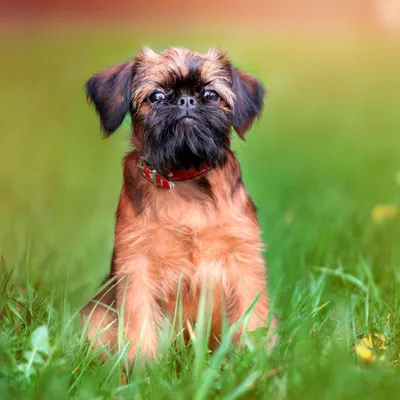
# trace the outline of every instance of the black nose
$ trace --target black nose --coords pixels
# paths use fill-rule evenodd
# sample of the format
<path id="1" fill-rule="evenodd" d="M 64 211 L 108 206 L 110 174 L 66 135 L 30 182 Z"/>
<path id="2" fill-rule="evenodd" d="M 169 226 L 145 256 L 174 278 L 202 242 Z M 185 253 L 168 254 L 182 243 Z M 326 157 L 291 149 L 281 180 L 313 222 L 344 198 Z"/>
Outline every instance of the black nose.
<path id="1" fill-rule="evenodd" d="M 197 102 L 195 98 L 193 97 L 184 95 L 179 98 L 178 103 L 181 108 L 187 109 L 191 109 L 196 107 L 197 106 Z"/>

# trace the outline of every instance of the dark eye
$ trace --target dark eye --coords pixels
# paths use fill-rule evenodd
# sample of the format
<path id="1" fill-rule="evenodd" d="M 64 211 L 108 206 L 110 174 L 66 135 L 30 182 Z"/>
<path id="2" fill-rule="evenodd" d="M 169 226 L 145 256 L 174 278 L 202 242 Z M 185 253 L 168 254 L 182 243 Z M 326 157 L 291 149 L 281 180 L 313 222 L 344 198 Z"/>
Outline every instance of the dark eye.
<path id="1" fill-rule="evenodd" d="M 208 101 L 216 101 L 220 99 L 220 97 L 218 93 L 214 90 L 208 89 L 209 90 L 205 90 L 203 94 L 203 98 Z"/>
<path id="2" fill-rule="evenodd" d="M 148 100 L 152 103 L 154 103 L 162 101 L 165 99 L 165 96 L 163 92 L 159 91 L 155 91 L 151 93 L 150 93 L 148 97 Z"/>

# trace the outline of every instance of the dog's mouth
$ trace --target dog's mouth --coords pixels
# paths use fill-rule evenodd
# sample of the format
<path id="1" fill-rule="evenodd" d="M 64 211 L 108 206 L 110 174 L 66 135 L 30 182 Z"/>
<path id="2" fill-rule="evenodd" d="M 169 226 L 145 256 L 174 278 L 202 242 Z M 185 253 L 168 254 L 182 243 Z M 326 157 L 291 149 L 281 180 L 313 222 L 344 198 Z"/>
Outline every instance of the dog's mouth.
<path id="1" fill-rule="evenodd" d="M 187 114 L 180 116 L 177 120 L 177 122 L 188 121 L 192 121 L 199 122 L 199 120 L 196 116 L 188 114 Z"/>

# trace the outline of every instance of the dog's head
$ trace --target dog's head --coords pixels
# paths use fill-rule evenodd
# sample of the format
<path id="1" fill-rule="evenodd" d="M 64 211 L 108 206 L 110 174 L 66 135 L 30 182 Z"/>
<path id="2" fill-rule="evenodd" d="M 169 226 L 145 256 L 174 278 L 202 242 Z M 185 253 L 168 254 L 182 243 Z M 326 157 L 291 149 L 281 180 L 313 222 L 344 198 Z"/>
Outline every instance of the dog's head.
<path id="1" fill-rule="evenodd" d="M 199 168 L 201 164 L 206 163 L 216 166 L 224 164 L 230 144 L 230 133 L 232 125 L 242 139 L 263 107 L 264 88 L 257 79 L 232 66 L 229 60 L 217 49 L 210 50 L 206 55 L 180 48 L 170 48 L 161 53 L 156 53 L 149 49 L 143 50 L 136 58 L 94 75 L 86 84 L 87 95 L 94 104 L 99 115 L 104 135 L 109 136 L 118 128 L 127 113 L 131 114 L 134 130 L 135 141 L 152 167 L 161 172 L 174 168 Z"/>

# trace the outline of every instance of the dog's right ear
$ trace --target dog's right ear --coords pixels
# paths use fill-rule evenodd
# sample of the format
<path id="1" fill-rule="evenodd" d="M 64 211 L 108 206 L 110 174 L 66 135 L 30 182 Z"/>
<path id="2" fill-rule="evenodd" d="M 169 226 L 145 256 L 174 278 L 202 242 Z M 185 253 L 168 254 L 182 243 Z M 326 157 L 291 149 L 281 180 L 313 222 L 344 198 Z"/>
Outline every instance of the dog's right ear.
<path id="1" fill-rule="evenodd" d="M 234 128 L 241 138 L 244 139 L 244 133 L 250 129 L 254 121 L 260 114 L 263 106 L 265 91 L 265 89 L 261 82 L 253 76 L 233 67 L 232 70 L 233 91 L 236 97 L 235 103 L 233 110 L 232 122 Z"/>
<path id="2" fill-rule="evenodd" d="M 93 103 L 99 116 L 103 133 L 106 137 L 110 135 L 120 126 L 129 110 L 132 98 L 132 89 L 133 61 L 121 63 L 107 70 L 97 73 L 86 82 L 86 91 L 88 100 Z"/>

